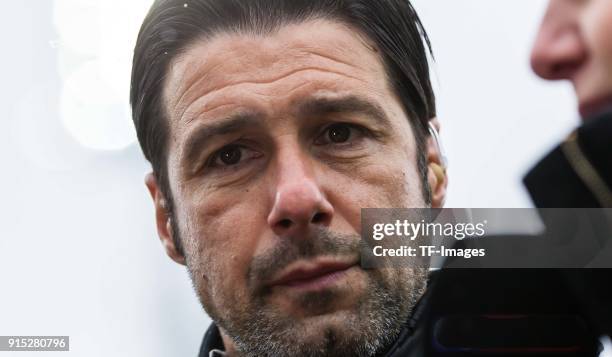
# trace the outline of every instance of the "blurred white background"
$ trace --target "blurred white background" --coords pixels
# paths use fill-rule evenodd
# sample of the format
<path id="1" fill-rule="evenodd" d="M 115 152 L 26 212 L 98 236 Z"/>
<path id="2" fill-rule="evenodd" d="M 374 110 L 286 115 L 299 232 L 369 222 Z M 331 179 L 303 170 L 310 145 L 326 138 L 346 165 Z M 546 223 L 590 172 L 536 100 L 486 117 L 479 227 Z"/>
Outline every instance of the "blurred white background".
<path id="1" fill-rule="evenodd" d="M 167 259 L 155 233 L 152 206 L 142 180 L 149 167 L 138 147 L 129 117 L 128 94 L 131 54 L 137 31 L 150 2 L 145 0 L 32 0 L 2 2 L 0 32 L 2 46 L 0 100 L 5 117 L 0 123 L 1 189 L 0 228 L 0 335 L 70 335 L 71 351 L 62 355 L 87 356 L 195 356 L 208 321 L 195 296 L 185 270 Z M 434 69 L 443 139 L 450 161 L 449 207 L 527 207 L 531 204 L 520 183 L 524 172 L 578 122 L 571 88 L 566 84 L 549 84 L 535 78 L 528 66 L 529 50 L 547 0 L 413 0 L 432 39 L 436 58 Z M 41 355 L 25 352 L 19 355 Z"/>

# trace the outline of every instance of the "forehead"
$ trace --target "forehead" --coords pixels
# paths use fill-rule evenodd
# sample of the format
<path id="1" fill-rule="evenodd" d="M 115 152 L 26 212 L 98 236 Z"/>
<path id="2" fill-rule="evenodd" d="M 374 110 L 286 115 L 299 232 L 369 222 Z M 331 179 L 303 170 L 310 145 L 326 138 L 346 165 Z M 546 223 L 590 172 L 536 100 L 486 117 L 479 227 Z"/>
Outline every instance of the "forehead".
<path id="1" fill-rule="evenodd" d="M 296 90 L 303 86 L 338 92 L 348 92 L 360 89 L 376 94 L 387 90 L 387 81 L 382 63 L 375 47 L 354 29 L 334 21 L 322 19 L 282 26 L 278 31 L 268 34 L 222 32 L 207 40 L 197 40 L 182 54 L 173 61 L 167 77 L 164 89 L 164 100 L 171 119 L 176 122 L 185 123 L 193 112 L 204 112 L 226 104 L 256 98 L 288 99 L 292 93 L 304 95 Z"/>

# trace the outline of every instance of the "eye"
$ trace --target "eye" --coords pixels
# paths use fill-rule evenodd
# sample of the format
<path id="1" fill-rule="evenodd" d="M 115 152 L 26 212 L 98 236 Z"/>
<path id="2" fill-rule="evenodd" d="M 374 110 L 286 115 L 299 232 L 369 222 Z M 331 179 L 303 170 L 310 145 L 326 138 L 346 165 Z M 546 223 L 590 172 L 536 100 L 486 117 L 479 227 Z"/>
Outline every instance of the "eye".
<path id="1" fill-rule="evenodd" d="M 363 129 L 355 125 L 344 123 L 337 123 L 329 126 L 323 131 L 319 137 L 314 143 L 318 145 L 335 144 L 344 144 L 357 139 L 365 134 Z"/>
<path id="2" fill-rule="evenodd" d="M 330 141 L 336 143 L 341 143 L 345 142 L 349 140 L 351 135 L 351 129 L 349 126 L 342 124 L 336 124 L 331 126 L 331 127 L 327 129 L 327 135 Z"/>
<path id="3" fill-rule="evenodd" d="M 213 154 L 209 160 L 207 166 L 210 167 L 218 167 L 222 168 L 224 167 L 235 166 L 245 161 L 259 157 L 260 155 L 259 153 L 244 146 L 235 144 L 231 144 L 223 147 Z"/>
<path id="4" fill-rule="evenodd" d="M 218 157 L 221 162 L 226 165 L 234 165 L 241 161 L 240 160 L 242 156 L 241 148 L 235 145 L 231 145 L 223 148 L 218 152 Z"/>

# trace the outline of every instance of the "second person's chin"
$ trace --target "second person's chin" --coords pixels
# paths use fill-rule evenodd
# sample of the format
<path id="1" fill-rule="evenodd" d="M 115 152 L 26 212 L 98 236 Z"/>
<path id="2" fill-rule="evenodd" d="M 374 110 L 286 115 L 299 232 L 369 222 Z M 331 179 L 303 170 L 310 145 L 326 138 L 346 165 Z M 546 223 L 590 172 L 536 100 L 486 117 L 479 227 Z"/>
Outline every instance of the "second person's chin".
<path id="1" fill-rule="evenodd" d="M 595 97 L 591 99 L 582 100 L 579 105 L 579 113 L 583 120 L 589 120 L 590 118 L 594 118 L 604 114 L 612 112 L 612 94 L 608 94 Z"/>

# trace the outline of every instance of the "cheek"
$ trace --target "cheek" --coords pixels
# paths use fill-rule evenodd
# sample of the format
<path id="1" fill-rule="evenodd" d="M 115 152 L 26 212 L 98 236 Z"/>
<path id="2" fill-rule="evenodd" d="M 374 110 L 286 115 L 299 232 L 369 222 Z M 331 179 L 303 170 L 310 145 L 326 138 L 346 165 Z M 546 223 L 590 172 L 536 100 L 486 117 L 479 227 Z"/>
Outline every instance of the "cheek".
<path id="1" fill-rule="evenodd" d="M 588 12 L 585 16 L 585 36 L 589 37 L 591 42 L 590 47 L 599 61 L 608 66 L 608 71 L 612 72 L 612 41 L 609 40 L 612 36 L 612 1 L 606 0 L 594 0 Z"/>
<path id="2" fill-rule="evenodd" d="M 260 205 L 254 205 L 253 202 L 262 202 L 249 195 L 242 194 L 240 199 L 234 195 L 224 195 L 208 194 L 198 200 L 199 193 L 189 195 L 182 195 L 190 198 L 184 200 L 181 209 L 181 231 L 192 274 L 199 280 L 195 282 L 202 298 L 217 310 L 224 311 L 229 304 L 245 304 L 245 301 L 237 301 L 244 298 L 247 290 L 246 281 L 246 273 L 263 235 L 265 227 L 261 212 Z"/>
<path id="3" fill-rule="evenodd" d="M 424 207 L 424 201 L 422 195 L 422 186 L 415 159 L 410 159 L 399 152 L 396 156 L 387 155 L 385 160 L 372 161 L 359 166 L 349 173 L 339 173 L 331 177 L 335 184 L 331 187 L 331 195 L 337 213 L 343 216 L 354 230 L 360 233 L 361 221 L 361 208 L 387 208 L 410 207 Z"/>

